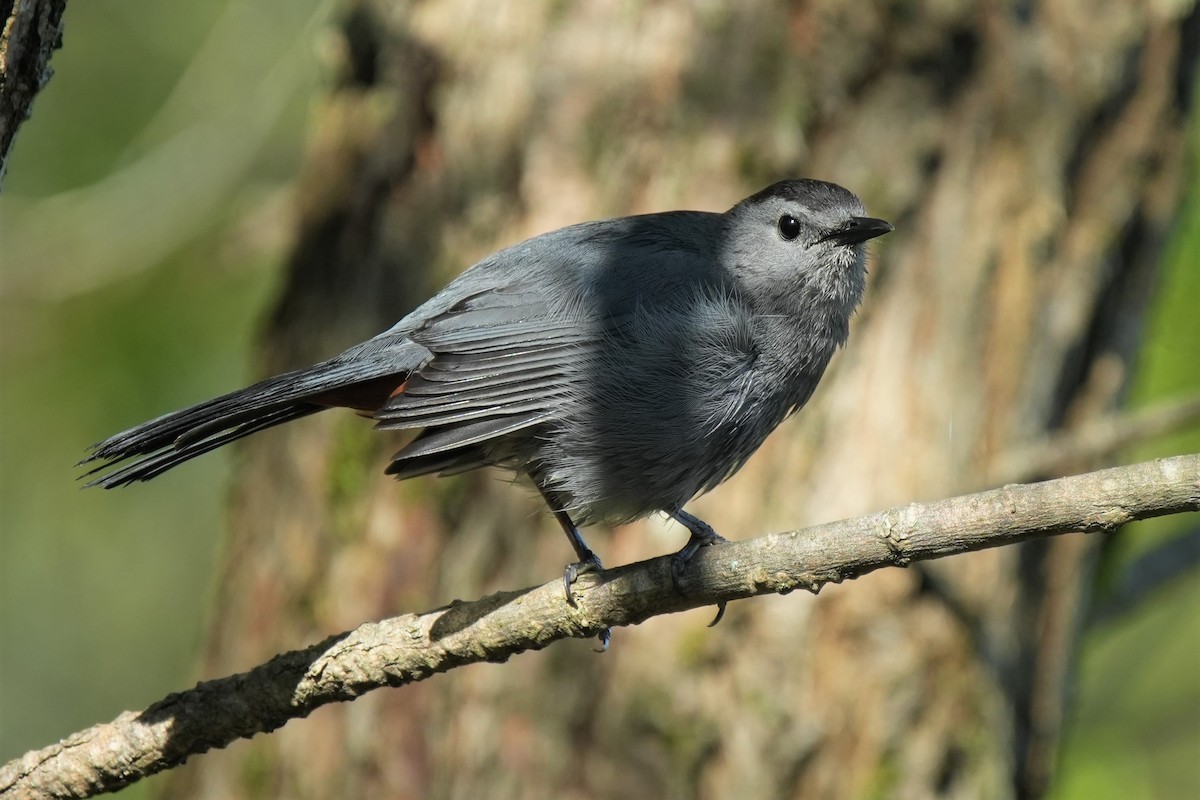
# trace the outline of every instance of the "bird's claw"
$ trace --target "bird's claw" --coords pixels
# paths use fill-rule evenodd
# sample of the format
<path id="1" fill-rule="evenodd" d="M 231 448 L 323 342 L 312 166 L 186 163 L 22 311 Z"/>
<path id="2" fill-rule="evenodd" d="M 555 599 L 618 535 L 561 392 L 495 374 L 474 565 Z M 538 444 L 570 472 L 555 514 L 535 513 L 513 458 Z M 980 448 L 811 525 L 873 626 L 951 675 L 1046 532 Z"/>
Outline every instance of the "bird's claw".
<path id="1" fill-rule="evenodd" d="M 603 571 L 602 561 L 591 550 L 585 550 L 581 555 L 581 560 L 567 565 L 564 571 L 563 582 L 566 601 L 573 607 L 577 606 L 570 586 L 583 574 Z M 609 649 L 611 639 L 611 628 L 606 627 L 598 635 L 601 646 L 594 651 L 602 654 Z"/>
<path id="2" fill-rule="evenodd" d="M 603 565 L 596 553 L 586 549 L 581 555 L 581 560 L 567 565 L 564 570 L 563 583 L 566 600 L 572 607 L 576 605 L 571 586 L 583 574 L 603 571 Z"/>
<path id="3" fill-rule="evenodd" d="M 677 510 L 671 514 L 689 529 L 691 536 L 685 546 L 672 557 L 671 567 L 673 584 L 677 590 L 682 591 L 681 580 L 685 565 L 701 548 L 727 542 L 725 538 L 716 533 L 707 523 L 681 510 Z M 724 616 L 727 604 L 724 600 L 717 604 L 717 614 L 707 627 L 712 627 L 718 624 Z"/>

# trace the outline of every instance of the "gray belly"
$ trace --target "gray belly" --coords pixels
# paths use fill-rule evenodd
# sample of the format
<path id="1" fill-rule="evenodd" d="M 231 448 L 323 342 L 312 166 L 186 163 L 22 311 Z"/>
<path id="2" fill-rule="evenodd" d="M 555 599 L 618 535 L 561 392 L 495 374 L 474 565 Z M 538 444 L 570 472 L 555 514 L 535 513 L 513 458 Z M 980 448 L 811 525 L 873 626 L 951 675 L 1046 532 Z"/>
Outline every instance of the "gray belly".
<path id="1" fill-rule="evenodd" d="M 717 297 L 672 316 L 658 309 L 653 320 L 635 320 L 613 336 L 599 356 L 582 361 L 573 372 L 561 415 L 530 443 L 525 456 L 533 474 L 580 524 L 625 522 L 678 506 L 719 484 L 737 470 L 793 408 L 805 401 L 820 375 L 820 370 L 777 369 L 778 364 L 759 355 L 752 318 L 729 299 Z"/>

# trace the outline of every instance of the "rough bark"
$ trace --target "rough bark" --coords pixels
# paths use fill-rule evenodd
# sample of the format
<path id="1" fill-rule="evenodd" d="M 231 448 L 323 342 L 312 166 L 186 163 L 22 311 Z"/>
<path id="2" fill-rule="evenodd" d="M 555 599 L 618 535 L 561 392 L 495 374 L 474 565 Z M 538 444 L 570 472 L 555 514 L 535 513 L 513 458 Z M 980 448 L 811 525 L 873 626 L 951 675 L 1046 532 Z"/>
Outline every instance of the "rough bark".
<path id="1" fill-rule="evenodd" d="M 62 45 L 62 19 L 67 0 L 3 0 L 0 4 L 0 19 L 4 22 L 0 34 L 0 185 L 6 172 L 9 153 L 19 126 L 29 117 L 34 99 L 53 74 L 49 64 L 52 53 Z"/>
<path id="2" fill-rule="evenodd" d="M 569 604 L 558 579 L 550 583 L 359 626 L 303 650 L 284 653 L 246 673 L 207 682 L 168 697 L 139 713 L 130 712 L 0 767 L 0 796 L 29 798 L 88 797 L 122 787 L 237 739 L 271 731 L 326 704 L 355 700 L 373 689 L 404 686 L 459 667 L 480 662 L 503 663 L 514 655 L 570 637 L 591 637 L 603 628 L 642 623 L 651 617 L 771 593 L 788 594 L 800 587 L 816 594 L 826 584 L 852 579 L 874 571 L 1070 531 L 1111 532 L 1130 521 L 1200 509 L 1200 453 L 1024 486 L 1013 486 L 928 504 L 913 504 L 872 515 L 705 549 L 695 556 L 684 575 L 673 578 L 670 556 L 580 578 Z"/>
<path id="3" fill-rule="evenodd" d="M 343 79 L 326 100 L 298 192 L 300 214 L 286 290 L 264 336 L 263 372 L 309 362 L 390 324 L 451 274 L 505 243 L 584 218 L 681 207 L 720 209 L 774 179 L 803 174 L 846 184 L 899 230 L 876 250 L 866 302 L 850 339 L 809 406 L 779 431 L 735 479 L 692 507 L 720 530 L 744 534 L 831 519 L 977 487 L 1025 448 L 1102 416 L 1120 399 L 1164 236 L 1177 207 L 1197 11 L 1188 4 L 947 3 L 747 2 L 734 4 L 529 2 L 504 9 L 467 0 L 432 0 L 419 4 L 356 2 L 346 18 Z M 562 643 L 509 666 L 469 669 L 317 712 L 310 720 L 198 760 L 177 773 L 171 796 L 604 797 L 1038 797 L 1049 780 L 1095 545 L 1074 536 L 956 558 L 919 570 L 887 570 L 820 596 L 741 603 L 714 632 L 706 612 L 622 630 L 602 659 L 581 643 Z M 571 556 L 533 496 L 487 474 L 393 484 L 379 473 L 393 442 L 350 415 L 327 414 L 256 438 L 242 451 L 204 676 L 230 675 L 298 644 L 406 609 L 550 579 Z M 680 531 L 651 521 L 589 536 L 610 566 L 673 550 L 684 540 Z M 1091 467 L 1084 457 L 1037 466 L 1058 473 Z"/>

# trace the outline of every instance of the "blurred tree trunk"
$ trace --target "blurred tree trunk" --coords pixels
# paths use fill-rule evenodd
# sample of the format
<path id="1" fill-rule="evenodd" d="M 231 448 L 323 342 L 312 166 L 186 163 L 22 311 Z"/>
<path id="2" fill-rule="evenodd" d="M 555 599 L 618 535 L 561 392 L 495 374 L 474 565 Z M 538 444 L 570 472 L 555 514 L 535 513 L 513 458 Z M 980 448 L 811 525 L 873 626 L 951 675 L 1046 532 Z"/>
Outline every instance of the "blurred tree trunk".
<path id="1" fill-rule="evenodd" d="M 682 207 L 720 210 L 775 179 L 806 174 L 846 184 L 899 230 L 876 248 L 867 298 L 850 340 L 807 409 L 783 427 L 735 479 L 693 507 L 729 537 L 747 537 L 985 485 L 1013 447 L 1112 408 L 1122 391 L 1163 239 L 1181 194 L 1183 138 L 1195 51 L 1196 12 L 1185 3 L 1030 4 L 1025 2 L 872 4 L 830 0 L 789 3 L 476 3 L 452 0 L 352 2 L 341 27 L 339 79 L 320 110 L 307 165 L 297 185 L 298 225 L 285 289 L 263 338 L 263 373 L 308 363 L 388 326 L 453 274 L 501 245 L 581 219 Z M 194 762 L 174 776 L 171 797 L 1038 797 L 1049 781 L 1096 540 L 1071 537 L 948 560 L 929 570 L 889 570 L 821 594 L 738 603 L 713 631 L 706 612 L 659 619 L 616 633 L 610 654 L 592 654 L 593 643 L 567 642 L 504 664 L 463 669 L 402 690 L 378 692 Z M 330 413 L 256 437 L 242 450 L 204 675 L 225 675 L 359 622 L 551 579 L 572 555 L 535 494 L 488 473 L 394 484 L 381 471 L 397 442 L 349 414 Z M 676 550 L 686 534 L 659 520 L 588 536 L 609 565 Z M 1055 464 L 1037 471 L 1070 472 L 1087 464 Z"/>

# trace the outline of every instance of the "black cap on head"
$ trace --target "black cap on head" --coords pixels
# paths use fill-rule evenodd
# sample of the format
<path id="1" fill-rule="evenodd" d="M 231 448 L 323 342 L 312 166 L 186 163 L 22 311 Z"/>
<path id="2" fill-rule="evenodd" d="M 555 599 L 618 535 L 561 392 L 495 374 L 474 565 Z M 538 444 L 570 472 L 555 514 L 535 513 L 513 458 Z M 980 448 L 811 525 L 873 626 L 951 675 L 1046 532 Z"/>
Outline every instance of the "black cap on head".
<path id="1" fill-rule="evenodd" d="M 790 179 L 777 182 L 746 198 L 742 203 L 749 204 L 758 204 L 771 199 L 782 199 L 801 203 L 815 209 L 847 205 L 861 205 L 859 199 L 851 192 L 843 187 L 833 183 L 814 179 Z"/>

